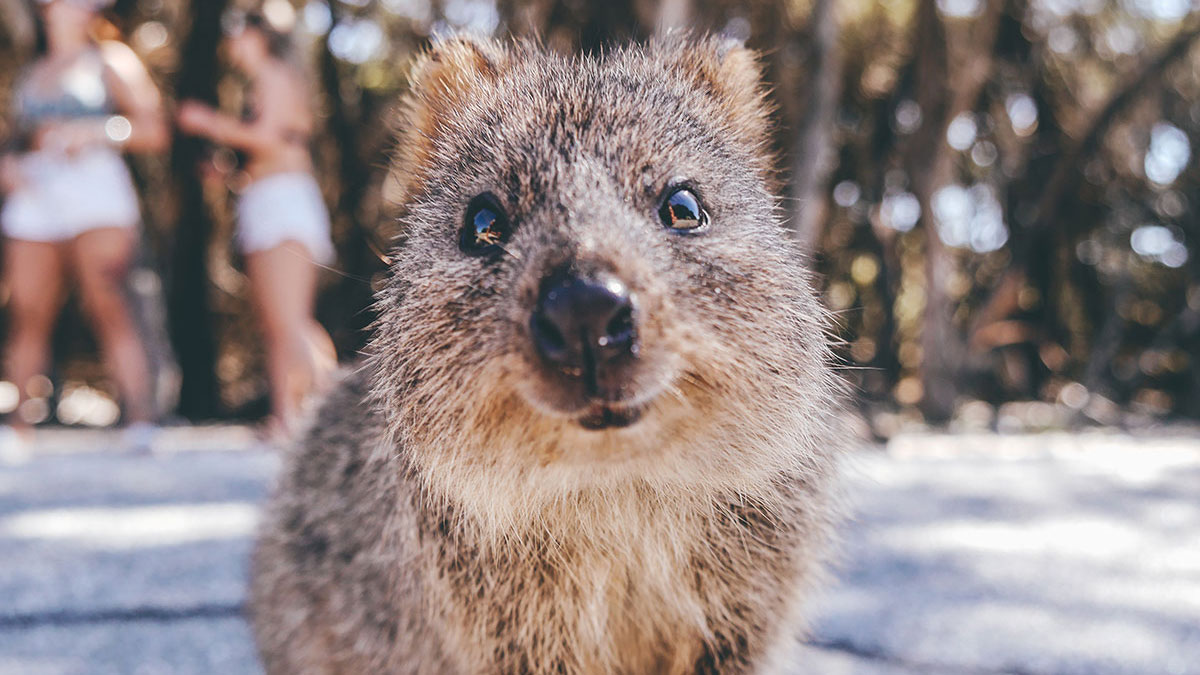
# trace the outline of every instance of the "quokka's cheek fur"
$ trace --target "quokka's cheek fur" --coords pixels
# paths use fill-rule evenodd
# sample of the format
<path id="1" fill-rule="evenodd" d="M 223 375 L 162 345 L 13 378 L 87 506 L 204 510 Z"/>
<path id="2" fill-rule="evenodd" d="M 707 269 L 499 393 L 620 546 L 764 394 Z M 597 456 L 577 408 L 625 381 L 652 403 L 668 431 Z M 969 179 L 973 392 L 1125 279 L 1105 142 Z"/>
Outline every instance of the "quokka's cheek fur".
<path id="1" fill-rule="evenodd" d="M 441 41 L 417 62 L 402 115 L 396 164 L 410 244 L 394 253 L 393 284 L 381 292 L 380 318 L 364 361 L 353 368 L 320 409 L 310 432 L 287 457 L 254 555 L 250 607 L 258 645 L 268 674 L 324 672 L 453 673 L 766 672 L 782 662 L 803 627 L 804 596 L 820 574 L 826 537 L 835 520 L 837 459 L 847 438 L 822 317 L 800 256 L 781 253 L 778 236 L 679 238 L 652 227 L 616 230 L 619 219 L 581 221 L 595 207 L 630 208 L 645 176 L 668 175 L 673 152 L 708 152 L 706 181 L 729 181 L 697 192 L 731 232 L 762 233 L 774 226 L 767 145 L 768 123 L 753 53 L 716 40 L 679 37 L 571 60 L 532 44 L 458 38 Z M 523 280 L 464 252 L 432 235 L 447 230 L 444 213 L 459 210 L 487 188 L 523 231 L 512 253 L 547 264 Z M 654 383 L 663 386 L 642 418 L 622 419 L 610 393 L 636 392 Z M 569 390 L 592 409 L 583 422 L 552 409 Z M 464 159 L 466 139 L 491 143 Z M 568 379 L 551 386 L 538 379 L 551 370 Z M 520 220 L 532 212 L 562 214 L 561 219 Z"/>

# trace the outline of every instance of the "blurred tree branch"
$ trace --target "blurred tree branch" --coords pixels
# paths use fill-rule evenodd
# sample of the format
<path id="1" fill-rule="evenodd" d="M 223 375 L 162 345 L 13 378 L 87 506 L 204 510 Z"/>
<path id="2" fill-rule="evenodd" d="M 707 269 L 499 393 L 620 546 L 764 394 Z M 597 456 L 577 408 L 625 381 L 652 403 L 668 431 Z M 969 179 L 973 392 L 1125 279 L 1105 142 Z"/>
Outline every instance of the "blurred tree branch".
<path id="1" fill-rule="evenodd" d="M 1174 38 L 1154 57 L 1128 75 L 1093 116 L 1082 134 L 1058 159 L 1037 203 L 1035 219 L 1027 229 L 1014 257 L 1014 265 L 1004 274 L 987 300 L 979 310 L 970 332 L 974 336 L 991 322 L 1003 319 L 1015 309 L 1018 292 L 1025 282 L 1030 250 L 1049 245 L 1056 235 L 1064 235 L 1063 228 L 1056 227 L 1064 210 L 1077 190 L 1086 163 L 1101 149 L 1104 138 L 1115 121 L 1124 113 L 1152 86 L 1159 83 L 1168 69 L 1187 55 L 1200 36 L 1200 18 L 1181 28 Z"/>

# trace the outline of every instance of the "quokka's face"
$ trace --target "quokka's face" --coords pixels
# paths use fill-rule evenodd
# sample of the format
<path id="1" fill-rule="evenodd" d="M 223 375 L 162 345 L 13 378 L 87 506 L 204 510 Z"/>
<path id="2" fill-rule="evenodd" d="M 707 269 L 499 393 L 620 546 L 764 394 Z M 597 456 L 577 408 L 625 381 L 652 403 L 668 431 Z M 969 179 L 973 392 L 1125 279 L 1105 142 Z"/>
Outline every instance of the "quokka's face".
<path id="1" fill-rule="evenodd" d="M 462 42 L 442 46 L 418 71 L 400 158 L 394 170 L 406 191 L 406 246 L 399 251 L 394 292 L 381 300 L 392 349 L 402 349 L 409 397 L 425 401 L 431 411 L 450 400 L 474 400 L 480 408 L 502 403 L 500 411 L 596 433 L 623 433 L 684 408 L 693 416 L 716 415 L 714 399 L 747 394 L 746 377 L 766 392 L 779 377 L 794 377 L 794 369 L 819 360 L 818 349 L 805 354 L 802 315 L 806 310 L 805 276 L 783 236 L 768 185 L 769 170 L 761 148 L 766 130 L 752 57 L 705 41 L 617 52 L 597 60 L 570 60 L 535 53 L 528 47 Z"/>

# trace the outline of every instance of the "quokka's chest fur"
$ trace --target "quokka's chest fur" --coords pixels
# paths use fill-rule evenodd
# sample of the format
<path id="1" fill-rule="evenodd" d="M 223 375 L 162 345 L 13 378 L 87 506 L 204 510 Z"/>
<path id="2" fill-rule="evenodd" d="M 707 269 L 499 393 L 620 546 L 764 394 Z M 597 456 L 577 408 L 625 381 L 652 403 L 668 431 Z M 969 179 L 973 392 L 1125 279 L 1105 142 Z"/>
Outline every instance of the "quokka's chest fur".
<path id="1" fill-rule="evenodd" d="M 647 673 L 740 672 L 757 658 L 780 616 L 789 613 L 794 584 L 806 564 L 795 547 L 801 537 L 802 515 L 792 508 L 718 500 L 685 500 L 668 504 L 647 491 L 640 494 L 591 497 L 557 505 L 557 513 L 544 514 L 543 529 L 496 543 L 483 543 L 449 524 L 446 514 L 427 513 L 422 526 L 431 545 L 429 591 L 447 611 L 444 620 L 453 624 L 452 634 L 471 638 L 455 647 L 456 653 L 473 655 L 465 669 L 475 671 L 489 663 L 500 672 L 580 672 Z M 784 630 L 796 629 L 783 621 Z"/>

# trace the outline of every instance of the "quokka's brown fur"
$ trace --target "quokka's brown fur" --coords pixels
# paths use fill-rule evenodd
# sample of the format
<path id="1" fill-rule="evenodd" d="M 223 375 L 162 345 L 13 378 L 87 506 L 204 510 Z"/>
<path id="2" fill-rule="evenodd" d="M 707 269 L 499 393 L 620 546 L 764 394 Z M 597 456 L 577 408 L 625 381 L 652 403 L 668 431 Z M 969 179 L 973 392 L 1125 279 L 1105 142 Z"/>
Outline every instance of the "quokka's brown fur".
<path id="1" fill-rule="evenodd" d="M 809 273 L 783 231 L 772 192 L 767 117 L 753 53 L 715 40 L 679 37 L 584 58 L 553 56 L 532 45 L 457 38 L 439 43 L 418 62 L 401 119 L 396 175 L 401 182 L 404 233 L 366 360 L 326 401 L 306 439 L 286 461 L 253 562 L 252 615 L 267 673 L 610 673 L 773 672 L 783 668 L 802 627 L 800 604 L 818 571 L 825 538 L 835 514 L 831 492 L 840 445 L 838 387 Z M 611 401 L 594 402 L 567 373 L 548 367 L 531 344 L 530 319 L 544 277 L 563 266 L 619 278 L 636 299 L 637 358 Z M 468 256 L 457 241 L 469 200 L 488 190 L 497 196 L 513 227 L 497 256 Z M 658 216 L 665 187 L 682 179 L 699 195 L 711 221 L 697 237 L 668 230 Z M 584 428 L 582 411 L 605 405 L 642 409 L 641 419 L 624 427 Z"/>

